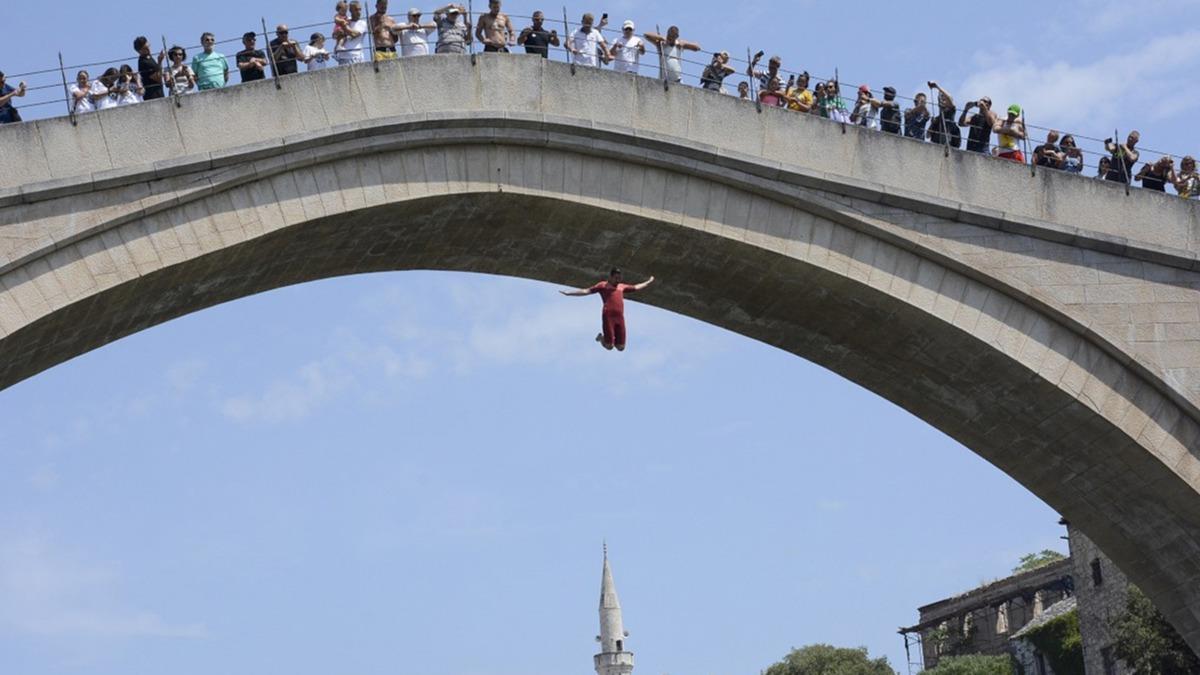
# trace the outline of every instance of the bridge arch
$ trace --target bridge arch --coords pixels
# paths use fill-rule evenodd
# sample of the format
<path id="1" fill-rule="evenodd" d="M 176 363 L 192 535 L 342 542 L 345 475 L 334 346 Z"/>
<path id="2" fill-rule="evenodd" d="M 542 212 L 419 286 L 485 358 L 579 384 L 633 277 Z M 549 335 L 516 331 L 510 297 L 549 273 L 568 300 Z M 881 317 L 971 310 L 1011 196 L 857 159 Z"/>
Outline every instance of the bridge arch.
<path id="1" fill-rule="evenodd" d="M 827 367 L 903 407 L 958 440 L 1023 484 L 1087 533 L 1140 585 L 1196 647 L 1200 640 L 1200 429 L 1189 389 L 1172 380 L 1170 370 L 1101 328 L 1107 325 L 1015 272 L 987 268 L 970 258 L 975 246 L 1045 259 L 1045 270 L 1081 274 L 1120 255 L 1100 233 L 1083 242 L 1067 242 L 1052 227 L 1035 234 L 988 229 L 962 206 L 918 208 L 901 193 L 869 195 L 861 186 L 747 160 L 727 151 L 629 129 L 599 129 L 578 119 L 535 118 L 487 110 L 473 117 L 452 112 L 395 115 L 280 142 L 245 144 L 144 169 L 115 169 L 28 187 L 0 207 L 0 231 L 46 232 L 48 236 L 18 238 L 0 271 L 0 387 L 6 386 L 95 347 L 185 313 L 271 288 L 344 274 L 401 269 L 465 270 L 581 285 L 612 260 L 636 274 L 652 271 L 665 281 L 643 300 L 770 344 Z M 1126 254 L 1143 266 L 1170 253 L 1149 244 Z M 955 230 L 941 244 L 909 234 Z M 545 87 L 550 64 L 536 64 Z M 1029 238 L 1051 243 L 1031 252 Z M 439 69 L 453 60 L 430 59 Z"/>

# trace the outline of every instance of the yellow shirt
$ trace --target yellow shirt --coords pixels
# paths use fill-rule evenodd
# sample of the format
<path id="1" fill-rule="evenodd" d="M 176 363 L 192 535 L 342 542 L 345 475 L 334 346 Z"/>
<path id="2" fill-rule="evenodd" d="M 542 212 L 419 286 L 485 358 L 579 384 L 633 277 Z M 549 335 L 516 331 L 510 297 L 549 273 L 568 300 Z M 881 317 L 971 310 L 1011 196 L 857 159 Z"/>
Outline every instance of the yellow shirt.
<path id="1" fill-rule="evenodd" d="M 795 86 L 787 91 L 788 100 L 787 107 L 792 110 L 801 110 L 798 102 L 802 103 L 810 109 L 814 103 L 814 95 L 809 89 L 798 90 Z"/>

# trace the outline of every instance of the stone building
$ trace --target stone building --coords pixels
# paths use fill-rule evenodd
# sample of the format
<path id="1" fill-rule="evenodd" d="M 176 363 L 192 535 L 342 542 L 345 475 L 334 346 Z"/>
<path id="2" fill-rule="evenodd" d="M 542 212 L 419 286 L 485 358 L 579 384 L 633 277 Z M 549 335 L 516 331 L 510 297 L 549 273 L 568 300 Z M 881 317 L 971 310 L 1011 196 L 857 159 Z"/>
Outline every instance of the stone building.
<path id="1" fill-rule="evenodd" d="M 916 655 L 925 669 L 936 666 L 940 658 L 947 655 L 978 654 L 1000 655 L 1009 653 L 1011 637 L 1040 615 L 1047 608 L 1070 595 L 1072 591 L 1073 561 L 1067 558 L 987 584 L 965 593 L 919 607 L 919 623 L 899 630 L 904 637 L 910 663 Z"/>
<path id="2" fill-rule="evenodd" d="M 1067 529 L 1070 555 L 1066 558 L 1035 569 L 987 584 L 969 592 L 920 607 L 918 624 L 901 629 L 911 665 L 931 669 L 945 655 L 980 654 L 1011 654 L 1026 675 L 1053 675 L 1053 670 L 1026 636 L 1044 624 L 1073 611 L 1078 614 L 1086 675 L 1131 675 L 1132 669 L 1115 656 L 1114 622 L 1126 611 L 1129 583 L 1127 578 L 1099 549 L 1091 540 L 1062 520 Z"/>
<path id="3" fill-rule="evenodd" d="M 628 675 L 632 672 L 634 665 L 633 653 L 625 650 L 625 641 L 629 634 L 623 627 L 622 612 L 607 556 L 607 549 L 605 545 L 602 575 L 602 581 L 599 608 L 600 634 L 595 638 L 600 644 L 600 652 L 594 656 L 594 665 L 597 675 Z"/>
<path id="4" fill-rule="evenodd" d="M 1114 655 L 1113 621 L 1125 612 L 1129 583 L 1126 577 L 1098 548 L 1092 541 L 1064 520 L 1063 524 L 1067 526 L 1074 582 L 1074 591 L 1077 597 L 1085 670 L 1088 675 L 1127 675 L 1133 671 Z"/>
<path id="5" fill-rule="evenodd" d="M 1057 619 L 1077 611 L 1077 599 L 1073 596 L 1068 596 L 1048 608 L 1010 638 L 1010 652 L 1018 666 L 1018 672 L 1027 675 L 1056 675 L 1049 659 L 1039 649 L 1030 637 L 1034 631 Z"/>

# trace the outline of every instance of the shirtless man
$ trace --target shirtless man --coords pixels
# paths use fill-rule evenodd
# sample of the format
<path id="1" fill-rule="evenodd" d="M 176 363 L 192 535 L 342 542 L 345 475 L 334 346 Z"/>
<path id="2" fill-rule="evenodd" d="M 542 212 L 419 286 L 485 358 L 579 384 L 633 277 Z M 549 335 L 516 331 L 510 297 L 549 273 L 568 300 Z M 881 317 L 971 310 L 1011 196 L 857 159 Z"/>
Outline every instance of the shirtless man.
<path id="1" fill-rule="evenodd" d="M 374 42 L 374 61 L 392 60 L 397 57 L 396 46 L 396 33 L 400 30 L 394 19 L 387 14 L 388 0 L 376 0 L 376 12 L 368 18 Z"/>
<path id="2" fill-rule="evenodd" d="M 622 276 L 620 268 L 613 268 L 610 272 L 608 279 L 586 288 L 569 291 L 559 291 L 565 296 L 584 296 L 599 292 L 603 301 L 602 320 L 602 332 L 594 339 L 607 350 L 611 350 L 615 346 L 618 351 L 624 351 L 626 343 L 626 335 L 623 312 L 623 294 L 642 290 L 654 281 L 653 275 L 642 283 L 634 285 L 621 283 Z"/>
<path id="3" fill-rule="evenodd" d="M 516 33 L 508 16 L 500 11 L 501 5 L 501 0 L 489 0 L 489 13 L 480 16 L 476 27 L 475 36 L 484 46 L 484 52 L 509 52 L 508 46 L 516 44 Z"/>

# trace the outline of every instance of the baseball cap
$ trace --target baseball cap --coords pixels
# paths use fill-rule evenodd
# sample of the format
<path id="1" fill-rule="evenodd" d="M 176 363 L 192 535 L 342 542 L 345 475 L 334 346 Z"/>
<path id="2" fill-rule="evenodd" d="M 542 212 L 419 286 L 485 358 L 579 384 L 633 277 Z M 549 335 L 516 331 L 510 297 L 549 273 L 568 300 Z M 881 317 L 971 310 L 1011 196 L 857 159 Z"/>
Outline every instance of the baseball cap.
<path id="1" fill-rule="evenodd" d="M 895 88 L 891 86 L 885 86 L 882 91 L 888 96 L 895 96 L 896 92 Z"/>
<path id="2" fill-rule="evenodd" d="M 459 9 L 455 6 L 452 6 L 447 9 L 447 13 L 450 14 L 455 14 L 459 13 Z"/>
<path id="3" fill-rule="evenodd" d="M 414 15 L 418 15 L 422 14 L 422 11 L 418 8 L 414 7 L 407 11 L 409 16 Z"/>
<path id="4" fill-rule="evenodd" d="M 634 29 L 636 24 L 631 20 L 625 20 L 622 25 L 622 29 Z"/>
<path id="5" fill-rule="evenodd" d="M 861 93 L 871 93 L 871 90 L 868 84 L 863 84 L 859 86 L 858 91 Z"/>
<path id="6" fill-rule="evenodd" d="M 1017 115 L 1017 116 L 1021 115 L 1022 111 L 1021 107 L 1017 104 L 1013 104 L 1008 107 L 1008 113 L 1013 115 Z"/>

